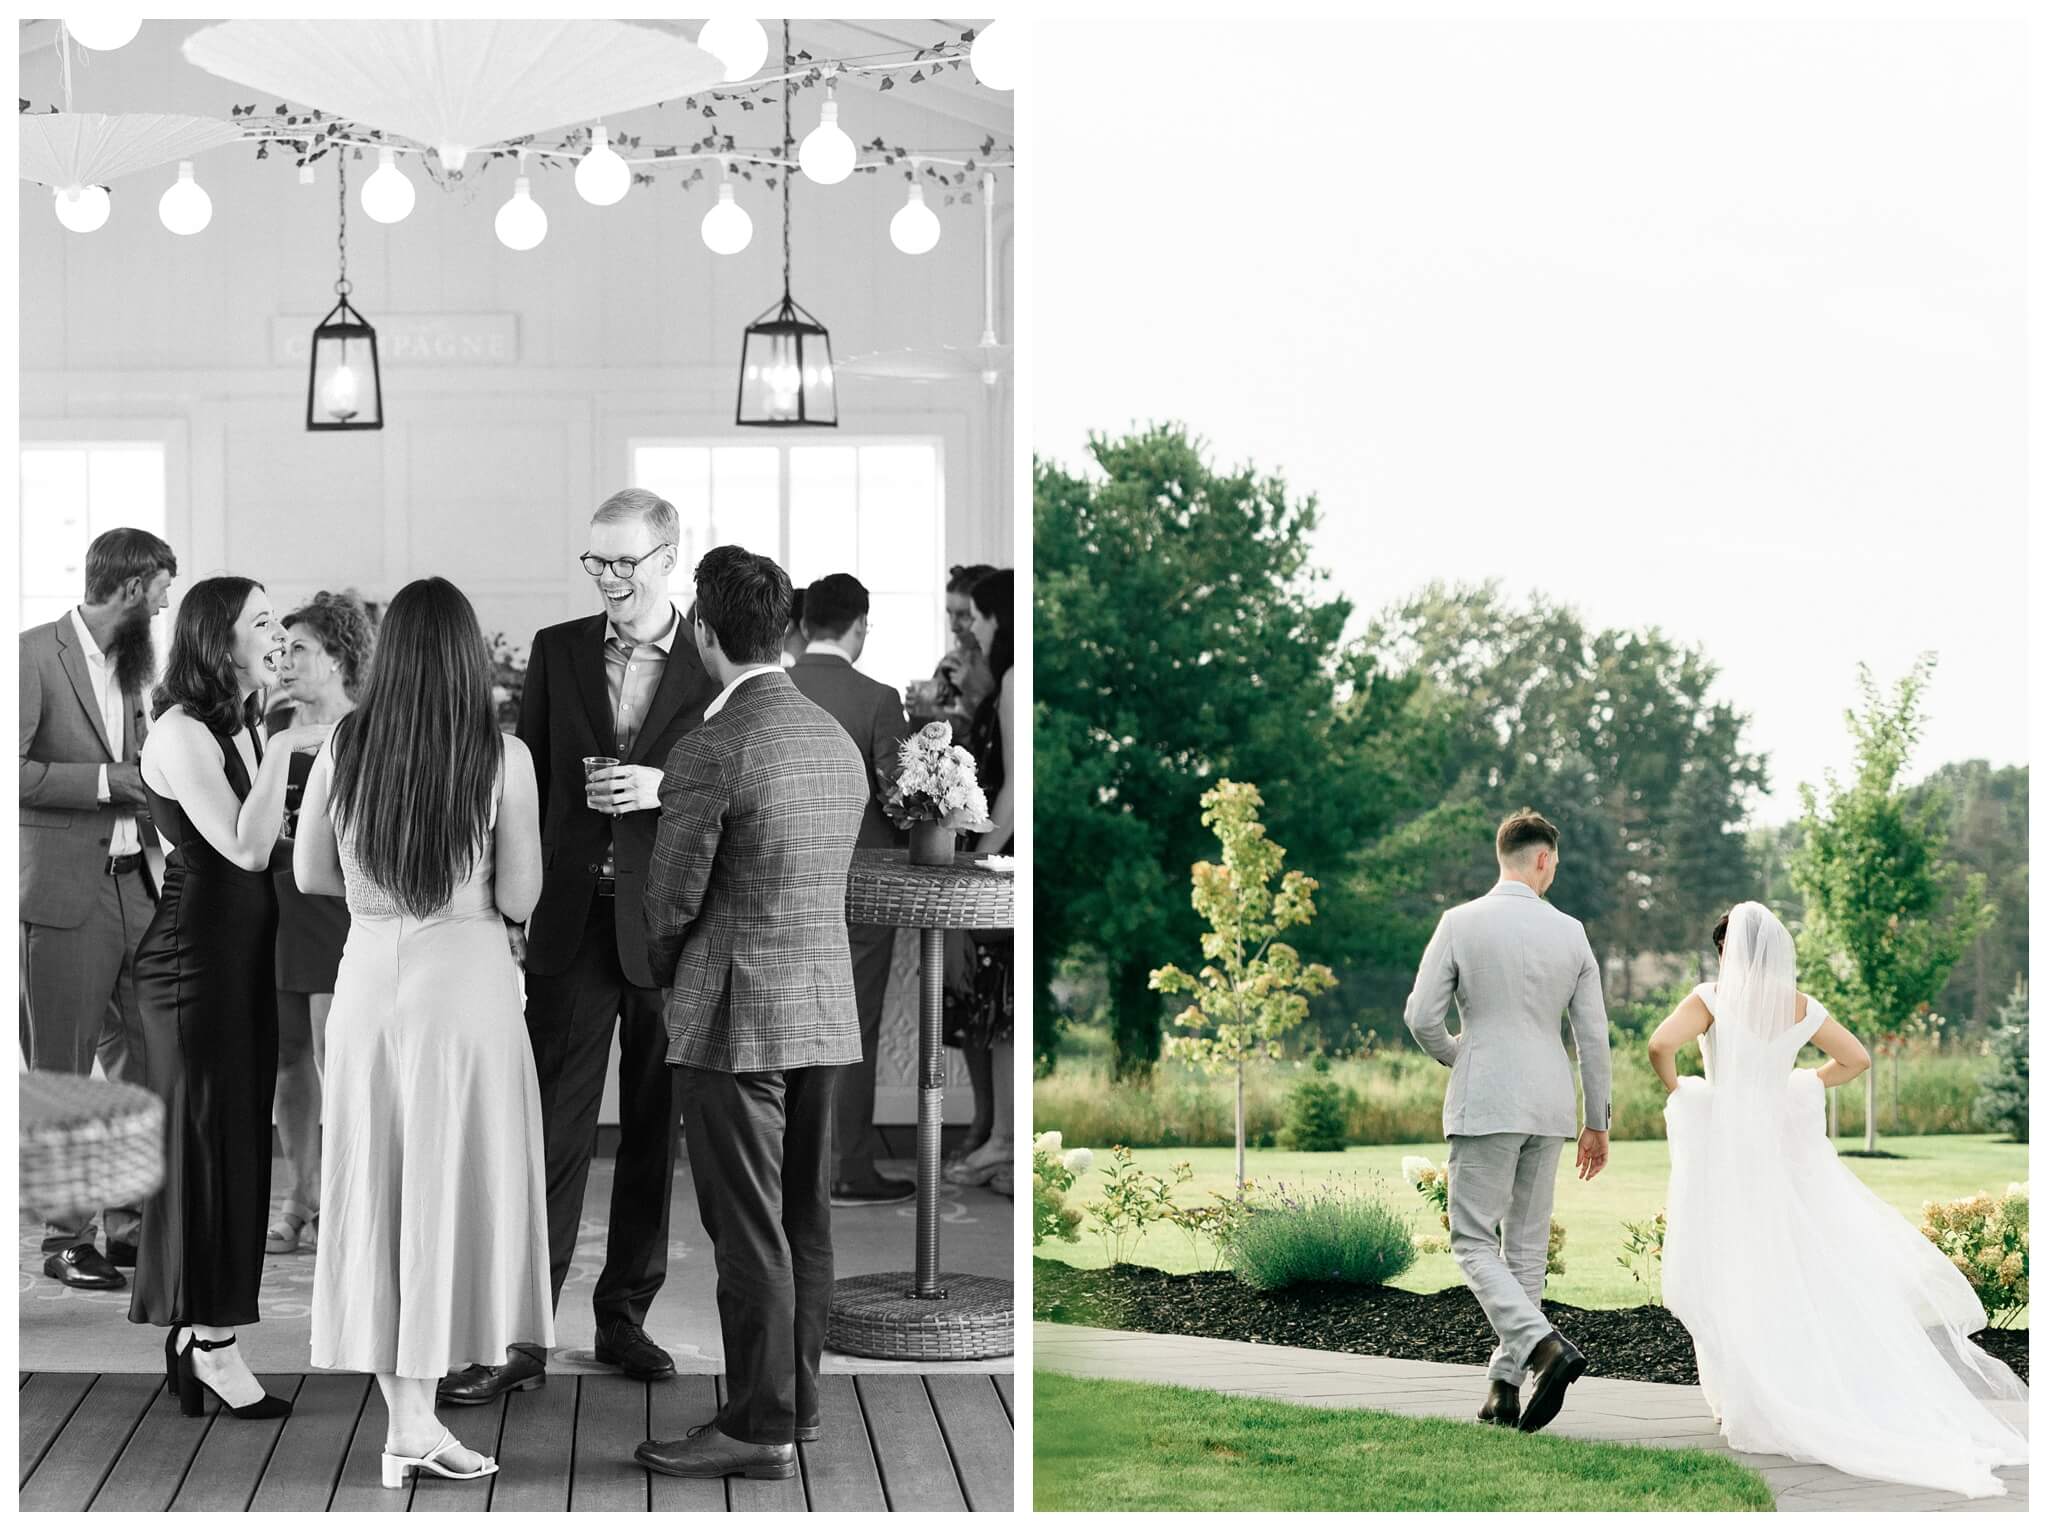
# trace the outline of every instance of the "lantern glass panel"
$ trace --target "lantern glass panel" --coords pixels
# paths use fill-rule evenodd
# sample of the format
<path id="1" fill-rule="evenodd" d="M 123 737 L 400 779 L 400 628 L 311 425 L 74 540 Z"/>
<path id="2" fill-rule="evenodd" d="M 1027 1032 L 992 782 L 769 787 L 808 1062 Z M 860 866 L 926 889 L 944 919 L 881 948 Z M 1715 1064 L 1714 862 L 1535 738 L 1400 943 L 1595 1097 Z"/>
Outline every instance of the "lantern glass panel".
<path id="1" fill-rule="evenodd" d="M 744 425 L 798 426 L 836 426 L 836 399 L 827 331 L 801 317 L 793 304 L 786 303 L 748 328 L 744 340 L 737 421 Z"/>
<path id="2" fill-rule="evenodd" d="M 347 430 L 378 429 L 382 427 L 381 386 L 374 329 L 352 318 L 348 321 L 325 321 L 313 334 L 307 427 L 313 430 Z"/>

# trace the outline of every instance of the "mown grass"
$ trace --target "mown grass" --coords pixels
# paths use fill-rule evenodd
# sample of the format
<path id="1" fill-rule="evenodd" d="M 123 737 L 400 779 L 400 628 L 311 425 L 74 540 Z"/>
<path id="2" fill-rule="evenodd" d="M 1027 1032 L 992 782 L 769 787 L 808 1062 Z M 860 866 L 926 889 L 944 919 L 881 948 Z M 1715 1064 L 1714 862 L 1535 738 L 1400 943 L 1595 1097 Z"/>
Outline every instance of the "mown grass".
<path id="1" fill-rule="evenodd" d="M 1502 1430 L 1495 1426 L 1349 1410 L 1334 1410 L 1158 1385 L 1073 1378 L 1041 1370 L 1034 1377 L 1034 1508 L 1043 1511 L 1655 1511 L 1759 1511 L 1773 1508 L 1772 1492 L 1758 1475 L 1729 1458 L 1705 1451 L 1626 1446 Z"/>
<path id="2" fill-rule="evenodd" d="M 1663 1205 L 1669 1166 L 1667 1146 L 1661 1141 L 1614 1141 L 1608 1167 L 1590 1183 L 1576 1179 L 1569 1150 L 1561 1156 L 1554 1215 L 1566 1227 L 1565 1274 L 1551 1277 L 1545 1292 L 1552 1299 L 1583 1307 L 1627 1307 L 1656 1299 L 1655 1289 L 1636 1283 L 1617 1261 L 1624 1239 L 1623 1223 L 1649 1221 Z M 1900 1159 L 1844 1159 L 1855 1174 L 1917 1226 L 1924 1201 L 1956 1198 L 2028 1178 L 2027 1147 L 1982 1134 L 1881 1140 Z M 1400 1159 L 1412 1153 L 1443 1163 L 1447 1145 L 1436 1139 L 1350 1149 L 1340 1154 L 1259 1150 L 1248 1155 L 1247 1174 L 1262 1186 L 1285 1184 L 1299 1189 L 1332 1181 L 1360 1185 L 1379 1175 L 1390 1206 L 1411 1211 L 1416 1232 L 1442 1235 L 1436 1216 L 1399 1176 Z M 1188 1160 L 1196 1173 L 1176 1194 L 1181 1205 L 1201 1205 L 1212 1191 L 1228 1194 L 1234 1188 L 1234 1155 L 1229 1148 L 1141 1149 L 1134 1155 L 1139 1166 L 1163 1172 L 1176 1160 Z M 1123 1258 L 1180 1273 L 1212 1264 L 1209 1246 L 1197 1247 L 1173 1227 L 1155 1226 Z M 1424 1254 L 1390 1285 L 1419 1292 L 1440 1290 L 1463 1280 L 1449 1254 Z M 1044 1243 L 1034 1253 L 1091 1268 L 1108 1263 L 1103 1244 L 1084 1223 L 1082 1243 Z M 1101 1193 L 1101 1175 L 1093 1169 L 1078 1179 L 1069 1199 L 1078 1206 Z M 1107 1145 L 1068 1134 L 1067 1146 L 1095 1148 L 1101 1164 Z"/>

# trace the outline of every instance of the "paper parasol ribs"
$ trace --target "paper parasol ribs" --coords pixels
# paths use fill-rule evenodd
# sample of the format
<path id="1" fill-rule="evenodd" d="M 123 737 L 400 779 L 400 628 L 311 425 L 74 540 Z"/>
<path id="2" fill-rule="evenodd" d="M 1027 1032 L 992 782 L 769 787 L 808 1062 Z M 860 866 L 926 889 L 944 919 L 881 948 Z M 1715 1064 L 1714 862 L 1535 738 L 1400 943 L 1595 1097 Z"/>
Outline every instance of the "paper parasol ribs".
<path id="1" fill-rule="evenodd" d="M 20 115 L 21 177 L 60 190 L 107 184 L 119 176 L 194 157 L 199 153 L 242 139 L 241 127 L 227 121 L 195 116 L 148 114 L 56 113 Z"/>
<path id="2" fill-rule="evenodd" d="M 470 151 L 670 100 L 719 84 L 725 68 L 717 58 L 675 35 L 613 21 L 344 21 L 236 20 L 204 28 L 184 41 L 184 55 L 195 66 L 263 93 L 435 149 L 447 171 L 459 171 Z"/>

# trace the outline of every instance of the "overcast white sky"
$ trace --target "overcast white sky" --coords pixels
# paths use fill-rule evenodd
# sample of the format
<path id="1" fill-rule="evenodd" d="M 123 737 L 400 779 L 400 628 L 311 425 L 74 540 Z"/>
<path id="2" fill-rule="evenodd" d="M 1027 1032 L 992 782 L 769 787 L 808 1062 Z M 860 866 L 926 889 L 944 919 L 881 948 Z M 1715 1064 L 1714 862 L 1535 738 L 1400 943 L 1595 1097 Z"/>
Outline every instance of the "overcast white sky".
<path id="1" fill-rule="evenodd" d="M 1033 244 L 1034 448 L 1076 466 L 1089 430 L 1184 419 L 1227 465 L 1250 460 L 1321 499 L 1321 561 L 1367 614 L 1434 578 L 1502 581 L 1573 603 L 1594 624 L 1656 625 L 1707 648 L 1773 767 L 1763 822 L 1797 813 L 1796 784 L 1848 759 L 1842 716 L 1861 659 L 1889 679 L 1927 648 L 1941 655 L 1916 775 L 1948 759 L 2026 760 L 2025 45 L 2016 23 L 1582 22 L 1141 23 L 1039 21 L 1037 78 L 1064 103 L 1035 112 L 1034 155 L 1043 169 Z"/>

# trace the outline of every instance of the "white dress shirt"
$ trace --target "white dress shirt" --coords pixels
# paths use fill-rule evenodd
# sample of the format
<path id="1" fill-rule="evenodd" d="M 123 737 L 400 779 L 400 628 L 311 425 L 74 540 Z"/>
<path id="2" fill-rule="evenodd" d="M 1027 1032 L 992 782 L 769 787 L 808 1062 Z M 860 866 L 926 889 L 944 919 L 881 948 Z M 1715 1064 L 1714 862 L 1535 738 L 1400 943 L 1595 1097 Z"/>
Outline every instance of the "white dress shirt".
<path id="1" fill-rule="evenodd" d="M 806 655 L 820 653 L 830 654 L 845 659 L 850 665 L 855 663 L 855 655 L 837 642 L 828 638 L 819 638 L 808 641 L 805 651 Z"/>
<path id="2" fill-rule="evenodd" d="M 125 699 L 115 679 L 113 661 L 101 650 L 79 610 L 75 607 L 70 615 L 83 648 L 95 696 L 110 748 L 118 758 L 125 736 Z M 108 848 L 109 857 L 120 857 L 140 852 L 141 845 L 136 816 L 132 810 L 124 808 L 118 813 Z M 97 779 L 97 799 L 103 805 L 111 802 L 107 766 L 101 764 Z"/>
<path id="3" fill-rule="evenodd" d="M 782 673 L 779 663 L 757 665 L 744 670 L 733 678 L 705 709 L 704 718 L 708 720 L 720 711 L 740 685 L 757 675 Z"/>

